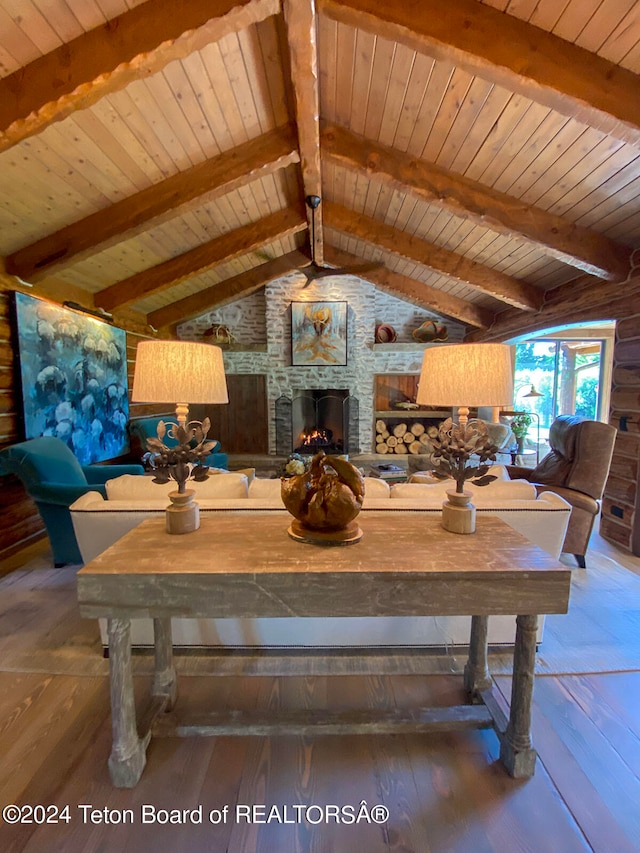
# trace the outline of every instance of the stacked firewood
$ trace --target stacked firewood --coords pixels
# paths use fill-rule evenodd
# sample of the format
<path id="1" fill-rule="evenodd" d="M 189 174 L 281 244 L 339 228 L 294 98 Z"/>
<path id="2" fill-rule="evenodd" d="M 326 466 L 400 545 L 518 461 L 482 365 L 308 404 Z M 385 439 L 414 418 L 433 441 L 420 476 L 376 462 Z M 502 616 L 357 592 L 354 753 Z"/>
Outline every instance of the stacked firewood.
<path id="1" fill-rule="evenodd" d="M 377 419 L 376 424 L 375 450 L 379 454 L 423 454 L 430 453 L 432 448 L 427 435 L 425 426 L 418 420 L 409 425 L 402 421 L 390 427 L 384 419 Z"/>

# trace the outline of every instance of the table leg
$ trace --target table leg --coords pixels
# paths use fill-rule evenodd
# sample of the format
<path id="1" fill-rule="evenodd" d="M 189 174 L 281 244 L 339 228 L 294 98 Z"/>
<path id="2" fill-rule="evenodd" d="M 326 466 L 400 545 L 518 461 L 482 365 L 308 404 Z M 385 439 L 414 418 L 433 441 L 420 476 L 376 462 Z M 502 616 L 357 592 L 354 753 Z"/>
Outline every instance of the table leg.
<path id="1" fill-rule="evenodd" d="M 488 667 L 487 650 L 488 616 L 472 616 L 469 650 L 469 657 L 464 669 L 464 687 L 470 701 L 474 703 L 481 703 L 480 692 L 491 686 L 491 679 Z"/>
<path id="2" fill-rule="evenodd" d="M 177 696 L 177 680 L 176 673 L 173 663 L 172 633 L 171 618 L 157 618 L 153 619 L 154 627 L 155 666 L 152 690 L 153 696 L 166 698 L 165 710 L 171 710 L 175 704 Z"/>
<path id="3" fill-rule="evenodd" d="M 146 762 L 146 746 L 149 740 L 140 740 L 137 730 L 131 662 L 130 619 L 108 619 L 110 686 L 112 725 L 112 749 L 108 764 L 112 781 L 116 787 L 133 787 L 138 782 Z"/>
<path id="4" fill-rule="evenodd" d="M 513 674 L 509 722 L 501 743 L 500 757 L 510 775 L 515 778 L 529 778 L 535 773 L 536 751 L 532 748 L 530 731 L 535 662 L 537 623 L 538 619 L 537 615 L 519 615 L 517 619 L 516 637 L 514 653 Z"/>

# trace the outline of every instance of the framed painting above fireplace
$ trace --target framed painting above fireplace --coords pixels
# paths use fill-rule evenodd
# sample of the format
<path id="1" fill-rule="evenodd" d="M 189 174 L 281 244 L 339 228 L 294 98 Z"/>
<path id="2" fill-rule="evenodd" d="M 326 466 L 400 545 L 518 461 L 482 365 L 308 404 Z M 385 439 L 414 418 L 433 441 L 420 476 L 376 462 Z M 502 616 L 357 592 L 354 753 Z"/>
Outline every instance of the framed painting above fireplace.
<path id="1" fill-rule="evenodd" d="M 291 302 L 291 313 L 292 366 L 345 366 L 347 362 L 347 301 L 332 301 L 330 302 Z"/>

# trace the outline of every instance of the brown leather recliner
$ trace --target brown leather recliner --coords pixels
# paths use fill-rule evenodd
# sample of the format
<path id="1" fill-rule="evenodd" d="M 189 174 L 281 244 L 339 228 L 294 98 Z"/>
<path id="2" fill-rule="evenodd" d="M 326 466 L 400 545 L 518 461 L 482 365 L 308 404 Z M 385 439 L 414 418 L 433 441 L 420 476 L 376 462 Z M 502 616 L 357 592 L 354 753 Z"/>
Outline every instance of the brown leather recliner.
<path id="1" fill-rule="evenodd" d="M 536 486 L 537 492 L 552 491 L 561 496 L 571 504 L 572 510 L 562 551 L 574 554 L 579 567 L 586 568 L 585 556 L 595 519 L 600 510 L 600 503 L 612 458 L 616 429 L 608 424 L 571 415 L 561 415 L 552 424 L 549 435 L 550 451 L 533 470 L 517 466 L 506 466 L 511 478 L 525 478 Z"/>

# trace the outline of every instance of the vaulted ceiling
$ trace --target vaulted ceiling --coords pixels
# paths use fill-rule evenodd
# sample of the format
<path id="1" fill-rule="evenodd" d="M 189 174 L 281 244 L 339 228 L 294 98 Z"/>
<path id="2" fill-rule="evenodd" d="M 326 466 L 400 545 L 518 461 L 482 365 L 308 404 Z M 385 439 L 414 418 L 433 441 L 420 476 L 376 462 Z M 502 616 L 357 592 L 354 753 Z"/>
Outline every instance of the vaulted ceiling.
<path id="1" fill-rule="evenodd" d="M 377 286 L 468 326 L 468 339 L 498 338 L 590 305 L 626 304 L 640 289 L 640 205 L 640 0 L 304 0 L 0 0 L 0 254 L 4 259 L 3 286 L 31 284 L 36 295 L 67 293 L 111 313 L 124 325 L 170 332 L 176 324 L 263 287 L 270 280 L 315 261 L 335 267 L 379 260 L 381 266 L 360 275 Z M 322 197 L 312 229 L 305 197 Z"/>

